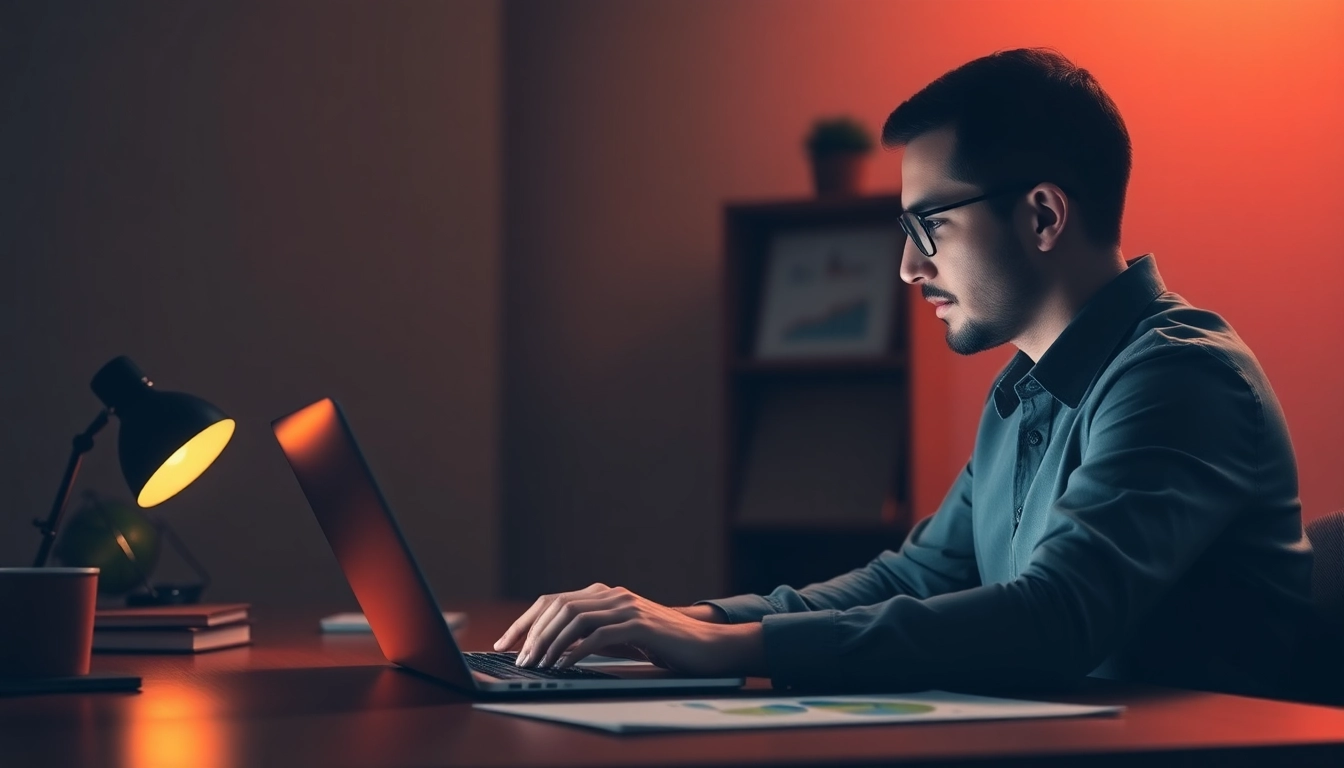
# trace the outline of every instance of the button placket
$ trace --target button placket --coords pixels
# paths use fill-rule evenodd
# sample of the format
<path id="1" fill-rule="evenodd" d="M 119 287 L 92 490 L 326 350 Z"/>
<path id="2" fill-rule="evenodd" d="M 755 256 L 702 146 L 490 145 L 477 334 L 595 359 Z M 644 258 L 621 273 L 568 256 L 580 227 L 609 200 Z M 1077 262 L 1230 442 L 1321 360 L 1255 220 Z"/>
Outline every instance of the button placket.
<path id="1" fill-rule="evenodd" d="M 1023 395 L 1021 402 L 1021 420 L 1019 424 L 1019 438 L 1015 485 L 1012 531 L 1015 538 L 1024 513 L 1026 490 L 1030 487 L 1041 464 L 1045 439 L 1043 428 L 1048 425 L 1051 411 L 1048 403 L 1042 402 L 1043 390 L 1034 379 L 1027 379 L 1019 384 L 1019 393 Z"/>

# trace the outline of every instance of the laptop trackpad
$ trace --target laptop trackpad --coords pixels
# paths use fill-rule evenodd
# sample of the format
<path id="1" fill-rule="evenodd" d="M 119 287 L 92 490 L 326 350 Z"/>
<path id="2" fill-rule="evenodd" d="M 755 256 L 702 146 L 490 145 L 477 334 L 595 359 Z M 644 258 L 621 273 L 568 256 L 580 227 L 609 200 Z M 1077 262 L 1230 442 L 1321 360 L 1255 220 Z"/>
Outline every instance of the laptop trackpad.
<path id="1" fill-rule="evenodd" d="M 642 680 L 673 679 L 685 677 L 647 662 L 623 662 L 618 664 L 590 664 L 580 663 L 576 665 L 588 669 L 626 679 Z"/>

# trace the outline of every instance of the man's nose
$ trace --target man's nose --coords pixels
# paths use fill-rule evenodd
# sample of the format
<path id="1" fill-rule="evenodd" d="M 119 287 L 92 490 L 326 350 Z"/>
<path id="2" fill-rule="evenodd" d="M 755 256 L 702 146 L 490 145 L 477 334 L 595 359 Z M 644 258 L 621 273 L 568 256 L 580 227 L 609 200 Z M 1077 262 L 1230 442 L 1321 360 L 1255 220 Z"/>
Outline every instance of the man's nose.
<path id="1" fill-rule="evenodd" d="M 900 277 L 907 284 L 914 284 L 932 279 L 936 274 L 936 270 L 930 257 L 924 256 L 912 239 L 906 238 L 900 266 Z"/>

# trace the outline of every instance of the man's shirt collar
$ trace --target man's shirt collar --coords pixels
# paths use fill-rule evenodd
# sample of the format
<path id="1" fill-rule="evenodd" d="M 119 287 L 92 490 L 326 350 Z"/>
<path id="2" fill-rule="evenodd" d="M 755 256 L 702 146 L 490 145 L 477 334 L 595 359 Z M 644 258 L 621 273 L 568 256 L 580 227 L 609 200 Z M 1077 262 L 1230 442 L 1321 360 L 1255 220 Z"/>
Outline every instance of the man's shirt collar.
<path id="1" fill-rule="evenodd" d="M 1153 300 L 1166 290 L 1153 257 L 1149 254 L 1128 261 L 1126 270 L 1115 277 L 1095 294 L 1049 348 L 1037 364 L 1020 350 L 996 382 L 993 391 L 996 410 L 1002 419 L 1013 413 L 1023 398 L 1041 388 L 1070 408 L 1077 408 L 1089 385 Z"/>

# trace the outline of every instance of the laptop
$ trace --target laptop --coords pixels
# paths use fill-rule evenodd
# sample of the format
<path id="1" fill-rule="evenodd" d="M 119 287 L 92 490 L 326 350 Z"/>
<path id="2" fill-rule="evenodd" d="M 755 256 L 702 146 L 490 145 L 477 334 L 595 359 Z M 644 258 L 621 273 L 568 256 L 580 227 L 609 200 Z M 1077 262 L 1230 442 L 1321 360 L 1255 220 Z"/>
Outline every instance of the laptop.
<path id="1" fill-rule="evenodd" d="M 739 688 L 746 682 L 742 677 L 697 678 L 681 676 L 650 664 L 577 665 L 560 671 L 516 667 L 516 653 L 463 653 L 458 647 L 427 582 L 373 476 L 339 404 L 328 397 L 272 422 L 273 431 L 352 589 L 385 658 L 396 665 L 468 692 L 506 697 L 591 692 L 624 692 L 628 693 Z"/>

